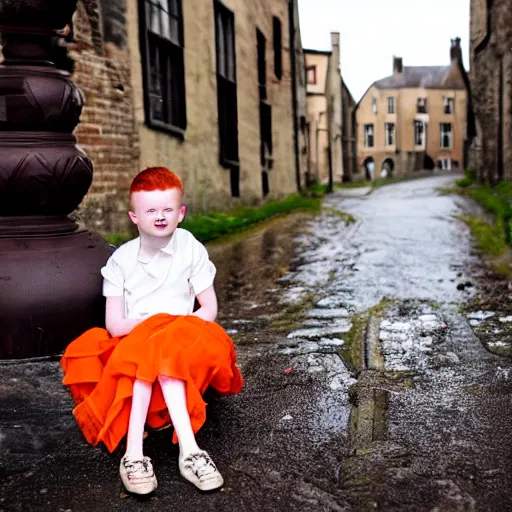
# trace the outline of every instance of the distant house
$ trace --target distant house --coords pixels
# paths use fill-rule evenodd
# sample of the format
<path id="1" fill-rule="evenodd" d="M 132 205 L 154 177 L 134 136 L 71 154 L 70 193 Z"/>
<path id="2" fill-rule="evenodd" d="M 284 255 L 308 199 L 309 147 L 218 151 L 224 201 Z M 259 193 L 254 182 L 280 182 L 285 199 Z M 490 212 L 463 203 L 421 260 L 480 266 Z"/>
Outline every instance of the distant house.
<path id="1" fill-rule="evenodd" d="M 365 171 L 369 162 L 374 162 L 377 177 L 382 170 L 384 175 L 400 175 L 416 170 L 438 168 L 444 170 L 463 168 L 464 164 L 465 147 L 467 136 L 468 102 L 468 78 L 463 66 L 460 38 L 451 40 L 450 64 L 446 66 L 436 66 L 404 67 L 401 58 L 395 57 L 393 63 L 393 74 L 373 83 L 359 102 L 356 109 L 358 157 L 358 167 Z"/>
<path id="2" fill-rule="evenodd" d="M 310 173 L 309 182 L 316 181 L 326 184 L 329 180 L 341 182 L 343 175 L 342 139 L 342 87 L 340 69 L 340 37 L 338 32 L 331 32 L 331 51 L 305 49 L 307 97 L 307 119 L 309 135 L 310 162 L 309 169 Z"/>

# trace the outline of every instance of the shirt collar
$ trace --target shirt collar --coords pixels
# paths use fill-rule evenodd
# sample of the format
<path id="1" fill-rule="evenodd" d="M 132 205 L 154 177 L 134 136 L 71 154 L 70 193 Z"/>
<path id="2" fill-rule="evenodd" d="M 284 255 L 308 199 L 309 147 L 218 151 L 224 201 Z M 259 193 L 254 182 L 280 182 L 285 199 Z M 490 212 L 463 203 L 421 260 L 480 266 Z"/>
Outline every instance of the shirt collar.
<path id="1" fill-rule="evenodd" d="M 169 255 L 173 255 L 174 251 L 175 251 L 176 239 L 176 230 L 175 230 L 171 238 L 167 244 L 163 247 L 158 250 L 161 251 Z M 141 260 L 139 255 L 141 243 L 141 240 L 139 236 L 138 240 L 137 255 L 137 261 L 141 262 L 142 263 L 150 263 Z"/>

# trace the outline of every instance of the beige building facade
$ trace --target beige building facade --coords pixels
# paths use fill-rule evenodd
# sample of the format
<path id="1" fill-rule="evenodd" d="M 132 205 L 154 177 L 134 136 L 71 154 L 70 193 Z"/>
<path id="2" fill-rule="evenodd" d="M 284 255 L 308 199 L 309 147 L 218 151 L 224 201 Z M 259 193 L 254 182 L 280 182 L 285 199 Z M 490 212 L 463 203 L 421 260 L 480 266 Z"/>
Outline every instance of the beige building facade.
<path id="1" fill-rule="evenodd" d="M 330 183 L 343 181 L 342 129 L 343 113 L 342 81 L 340 71 L 340 34 L 334 31 L 331 35 L 331 51 L 324 51 L 305 49 L 307 93 L 307 118 L 309 137 L 310 174 L 309 178 L 310 182 Z"/>
<path id="2" fill-rule="evenodd" d="M 214 210 L 227 210 L 239 204 L 254 205 L 295 192 L 303 183 L 308 161 L 308 147 L 305 128 L 306 107 L 304 78 L 299 75 L 305 68 L 301 47 L 296 2 L 284 0 L 222 0 L 93 0 L 80 2 L 73 21 L 74 33 L 71 55 L 75 62 L 74 80 L 84 92 L 86 102 L 77 134 L 79 143 L 96 164 L 93 184 L 80 209 L 83 221 L 101 232 L 124 231 L 129 227 L 126 214 L 128 186 L 133 176 L 146 166 L 168 166 L 183 178 L 189 211 L 202 213 Z"/>
<path id="3" fill-rule="evenodd" d="M 452 40 L 450 51 L 450 62 L 449 66 L 404 67 L 401 58 L 394 57 L 392 75 L 376 82 L 369 88 L 360 101 L 356 110 L 358 161 L 358 168 L 369 178 L 373 163 L 374 177 L 400 175 L 423 169 L 438 169 L 442 170 L 461 169 L 464 165 L 467 134 L 468 94 L 459 38 Z"/>

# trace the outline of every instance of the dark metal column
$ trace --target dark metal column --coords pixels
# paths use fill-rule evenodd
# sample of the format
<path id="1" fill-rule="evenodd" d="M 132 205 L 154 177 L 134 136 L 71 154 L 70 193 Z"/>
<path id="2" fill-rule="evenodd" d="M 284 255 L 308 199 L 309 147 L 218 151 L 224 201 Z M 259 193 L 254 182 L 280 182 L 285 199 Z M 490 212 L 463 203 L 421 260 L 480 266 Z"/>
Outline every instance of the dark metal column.
<path id="1" fill-rule="evenodd" d="M 82 93 L 71 80 L 69 73 L 56 68 L 52 61 L 56 32 L 68 24 L 76 7 L 76 0 L 3 0 L 0 4 L 0 28 L 4 60 L 0 68 L 0 358 L 23 358 L 45 356 L 59 353 L 74 338 L 90 327 L 104 325 L 104 301 L 101 295 L 102 279 L 99 270 L 113 250 L 100 236 L 82 229 L 68 216 L 80 203 L 92 183 L 93 165 L 87 155 L 77 147 L 73 132 L 79 121 L 83 103 Z"/>

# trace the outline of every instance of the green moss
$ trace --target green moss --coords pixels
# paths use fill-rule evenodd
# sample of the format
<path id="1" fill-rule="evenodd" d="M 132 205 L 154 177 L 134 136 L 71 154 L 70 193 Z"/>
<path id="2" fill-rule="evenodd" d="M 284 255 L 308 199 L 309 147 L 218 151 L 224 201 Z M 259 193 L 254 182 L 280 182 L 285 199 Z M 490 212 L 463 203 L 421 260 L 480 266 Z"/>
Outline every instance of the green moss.
<path id="1" fill-rule="evenodd" d="M 505 275 L 509 275 L 511 272 L 511 266 L 510 262 L 504 261 L 502 262 L 494 262 L 492 263 L 492 267 L 499 273 Z"/>
<path id="2" fill-rule="evenodd" d="M 357 188 L 370 187 L 372 186 L 372 182 L 368 180 L 358 180 L 360 181 L 348 182 L 334 185 L 336 189 L 348 189 Z"/>
<path id="3" fill-rule="evenodd" d="M 202 243 L 239 233 L 278 216 L 285 215 L 296 212 L 320 213 L 323 195 L 316 189 L 311 192 L 309 188 L 304 195 L 294 194 L 280 201 L 270 201 L 259 207 L 254 208 L 244 207 L 239 207 L 229 212 L 214 212 L 204 215 L 188 215 L 180 226 L 188 230 Z M 132 239 L 133 235 L 118 233 L 114 233 L 104 236 L 106 240 L 114 246 L 118 246 Z"/>
<path id="4" fill-rule="evenodd" d="M 346 212 L 330 207 L 322 207 L 323 211 L 336 215 L 343 219 L 343 220 L 347 226 L 351 224 L 356 222 L 357 218 L 352 215 Z"/>
<path id="5" fill-rule="evenodd" d="M 388 307 L 392 304 L 391 300 L 384 298 L 380 303 L 362 313 L 351 318 L 352 328 L 343 338 L 345 342 L 343 346 L 339 349 L 339 353 L 347 366 L 353 371 L 360 370 L 363 366 L 363 344 L 367 326 L 370 316 L 381 316 Z"/>
<path id="6" fill-rule="evenodd" d="M 475 239 L 478 248 L 486 254 L 493 256 L 501 256 L 505 251 L 507 246 L 505 236 L 504 229 L 502 223 L 499 219 L 493 225 L 479 218 L 470 216 L 459 216 L 458 218 L 467 224 L 470 228 Z"/>
<path id="7" fill-rule="evenodd" d="M 351 330 L 343 337 L 345 342 L 339 350 L 340 355 L 347 366 L 353 371 L 359 370 L 362 366 L 363 360 L 362 361 L 363 355 L 362 351 L 363 345 L 363 339 L 365 332 L 367 320 L 367 315 L 363 314 L 363 315 L 354 316 L 351 320 L 352 324 Z"/>

